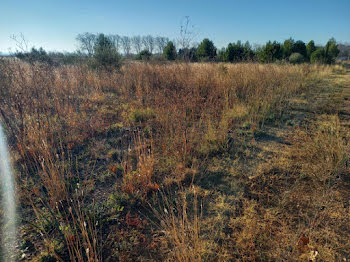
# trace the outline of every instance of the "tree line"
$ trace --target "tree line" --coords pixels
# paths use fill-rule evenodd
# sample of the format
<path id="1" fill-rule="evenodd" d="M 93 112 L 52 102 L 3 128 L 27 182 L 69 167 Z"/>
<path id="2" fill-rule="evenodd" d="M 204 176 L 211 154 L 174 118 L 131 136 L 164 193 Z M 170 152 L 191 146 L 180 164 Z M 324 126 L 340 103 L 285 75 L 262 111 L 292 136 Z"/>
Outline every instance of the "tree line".
<path id="1" fill-rule="evenodd" d="M 332 38 L 327 42 L 325 46 L 316 46 L 313 40 L 312 40 L 306 44 L 301 40 L 295 41 L 294 39 L 290 38 L 281 43 L 274 41 L 273 42 L 269 41 L 264 45 L 253 49 L 251 45 L 248 41 L 243 44 L 240 40 L 235 43 L 229 43 L 227 47 L 217 51 L 217 49 L 212 41 L 206 38 L 199 45 L 194 51 L 193 60 L 200 61 L 236 62 L 242 62 L 255 61 L 263 63 L 270 63 L 278 61 L 283 61 L 295 64 L 304 62 L 329 64 L 334 63 L 336 58 L 340 52 L 337 46 L 336 40 Z"/>
<path id="2" fill-rule="evenodd" d="M 102 34 L 96 34 L 85 32 L 87 33 L 79 34 L 76 38 L 79 44 L 79 50 L 86 53 L 91 57 L 94 55 L 95 49 L 96 44 L 98 44 L 99 37 L 103 36 L 104 38 L 112 44 L 118 53 L 124 53 L 127 57 L 131 54 L 138 54 L 142 51 L 147 51 L 152 54 L 156 53 L 161 54 L 169 41 L 168 37 L 157 36 L 155 37 L 151 35 L 142 36 L 138 35 L 130 37 L 128 36 L 121 36 L 117 34 L 106 35 Z"/>
<path id="3" fill-rule="evenodd" d="M 225 47 L 218 50 L 212 41 L 207 38 L 203 39 L 199 44 L 193 44 L 189 39 L 188 35 L 184 35 L 184 39 L 179 39 L 176 41 L 170 41 L 168 37 L 154 36 L 149 35 L 143 36 L 121 36 L 114 34 L 110 35 L 106 35 L 102 33 L 96 34 L 86 32 L 82 34 L 78 34 L 76 38 L 79 45 L 77 52 L 64 54 L 57 52 L 48 53 L 42 48 L 37 49 L 32 47 L 31 51 L 23 52 L 16 52 L 16 57 L 30 62 L 39 61 L 47 63 L 53 63 L 57 62 L 67 64 L 87 62 L 90 66 L 97 67 L 114 68 L 120 66 L 122 58 L 141 60 L 167 60 L 172 61 L 177 60 L 191 62 L 249 62 L 271 63 L 279 61 L 293 63 L 318 63 L 329 64 L 334 63 L 340 51 L 335 39 L 331 38 L 324 46 L 316 46 L 313 40 L 309 41 L 307 44 L 300 40 L 296 41 L 290 38 L 281 43 L 276 41 L 268 41 L 265 45 L 253 47 L 248 41 L 244 43 L 240 41 L 230 43 Z"/>

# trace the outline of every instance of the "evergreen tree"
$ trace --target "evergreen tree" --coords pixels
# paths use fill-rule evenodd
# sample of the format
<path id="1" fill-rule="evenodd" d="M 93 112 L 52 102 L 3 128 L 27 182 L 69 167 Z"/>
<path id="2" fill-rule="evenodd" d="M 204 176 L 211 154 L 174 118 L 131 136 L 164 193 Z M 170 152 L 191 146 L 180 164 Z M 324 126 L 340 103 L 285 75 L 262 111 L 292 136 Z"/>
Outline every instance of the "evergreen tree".
<path id="1" fill-rule="evenodd" d="M 229 43 L 225 51 L 225 55 L 224 58 L 226 62 L 233 62 L 234 58 L 234 48 L 232 43 Z"/>
<path id="2" fill-rule="evenodd" d="M 322 48 L 318 48 L 311 54 L 310 61 L 312 63 L 319 63 L 324 64 L 322 63 L 327 63 L 327 58 L 325 54 L 325 50 Z"/>
<path id="3" fill-rule="evenodd" d="M 146 50 L 142 50 L 138 55 L 137 53 L 136 59 L 138 60 L 149 61 L 152 55 L 152 53 L 150 51 Z"/>
<path id="4" fill-rule="evenodd" d="M 259 50 L 258 54 L 258 58 L 260 62 L 267 63 L 273 62 L 282 58 L 283 52 L 283 48 L 282 50 L 281 44 L 275 41 L 274 42 L 268 41 L 264 47 Z"/>
<path id="5" fill-rule="evenodd" d="M 216 49 L 213 43 L 213 42 L 206 38 L 200 43 L 200 44 L 197 50 L 196 54 L 199 59 L 206 59 L 211 60 L 215 58 L 216 54 Z"/>
<path id="6" fill-rule="evenodd" d="M 175 60 L 176 56 L 176 49 L 172 41 L 169 41 L 165 48 L 164 47 L 163 53 L 163 57 L 167 60 Z"/>
<path id="7" fill-rule="evenodd" d="M 316 52 L 316 47 L 314 41 L 312 40 L 307 44 L 306 48 L 307 58 L 310 62 L 311 55 L 315 50 Z"/>
<path id="8" fill-rule="evenodd" d="M 295 43 L 293 39 L 292 38 L 288 38 L 290 39 L 285 40 L 283 44 L 283 58 L 285 59 L 290 57 L 290 56 L 293 52 L 293 47 Z"/>
<path id="9" fill-rule="evenodd" d="M 179 49 L 177 56 L 179 60 L 180 59 L 186 61 L 194 62 L 197 61 L 197 55 L 196 57 L 197 49 L 198 48 L 193 47 L 191 48 L 187 48 Z"/>
<path id="10" fill-rule="evenodd" d="M 325 53 L 326 59 L 328 64 L 334 63 L 336 58 L 338 55 L 340 51 L 337 46 L 336 41 L 334 38 L 331 38 L 327 43 L 325 47 Z"/>
<path id="11" fill-rule="evenodd" d="M 293 53 L 298 53 L 305 57 L 307 56 L 306 46 L 304 42 L 300 40 L 299 40 L 295 42 L 293 46 Z"/>
<path id="12" fill-rule="evenodd" d="M 94 47 L 94 57 L 96 64 L 96 66 L 104 67 L 106 69 L 118 68 L 120 65 L 120 57 L 114 45 L 110 39 L 103 34 L 99 34 Z"/>
<path id="13" fill-rule="evenodd" d="M 244 60 L 245 58 L 245 51 L 246 51 L 244 47 L 241 43 L 241 41 L 237 41 L 237 43 L 229 43 L 227 48 L 226 49 L 226 61 L 229 62 L 239 62 Z"/>
<path id="14" fill-rule="evenodd" d="M 250 61 L 254 59 L 254 55 L 255 55 L 249 42 L 248 40 L 244 45 L 244 60 L 246 61 Z"/>

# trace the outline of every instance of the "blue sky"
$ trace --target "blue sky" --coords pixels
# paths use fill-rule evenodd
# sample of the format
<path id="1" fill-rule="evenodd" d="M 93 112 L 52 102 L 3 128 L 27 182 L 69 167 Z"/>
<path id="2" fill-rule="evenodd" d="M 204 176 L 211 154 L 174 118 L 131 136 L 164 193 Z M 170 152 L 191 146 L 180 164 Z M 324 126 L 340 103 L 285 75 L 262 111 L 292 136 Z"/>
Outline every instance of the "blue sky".
<path id="1" fill-rule="evenodd" d="M 200 42 L 203 38 L 208 37 L 219 47 L 225 46 L 229 42 L 240 40 L 244 41 L 248 40 L 252 43 L 262 44 L 269 40 L 282 41 L 290 37 L 307 42 L 312 39 L 319 44 L 324 44 L 330 37 L 334 37 L 341 42 L 350 42 L 350 0 L 287 0 L 239 0 L 217 0 L 213 1 L 203 0 L 176 0 L 172 1 L 160 0 L 126 0 L 122 1 L 102 0 L 6 0 L 0 0 L 0 52 L 8 52 L 9 47 L 14 51 L 14 42 L 10 39 L 10 35 L 22 33 L 31 46 L 42 47 L 48 50 L 65 51 L 73 51 L 78 47 L 75 38 L 78 33 L 87 32 L 94 32 L 113 33 L 123 35 L 143 35 L 148 34 L 166 36 L 175 40 L 179 35 L 181 21 L 184 16 L 189 16 L 197 31 L 196 41 Z"/>

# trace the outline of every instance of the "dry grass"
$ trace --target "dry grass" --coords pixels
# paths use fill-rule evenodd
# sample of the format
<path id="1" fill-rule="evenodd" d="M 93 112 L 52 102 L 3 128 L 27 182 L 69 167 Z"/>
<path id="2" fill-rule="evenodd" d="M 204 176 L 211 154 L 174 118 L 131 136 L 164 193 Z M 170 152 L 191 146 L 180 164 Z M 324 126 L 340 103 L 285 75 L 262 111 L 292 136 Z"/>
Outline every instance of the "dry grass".
<path id="1" fill-rule="evenodd" d="M 292 146 L 286 149 L 285 153 L 278 156 L 262 166 L 257 176 L 252 179 L 251 184 L 252 192 L 258 201 L 249 201 L 248 207 L 244 208 L 244 215 L 232 221 L 234 230 L 241 229 L 236 237 L 238 246 L 241 245 L 242 257 L 246 257 L 250 261 L 266 259 L 295 261 L 299 260 L 308 261 L 317 253 L 317 259 L 324 261 L 337 261 L 349 256 L 348 249 L 349 245 L 348 234 L 349 212 L 347 204 L 348 199 L 346 189 L 349 177 L 348 158 L 348 145 L 344 137 L 348 137 L 348 133 L 340 127 L 338 116 L 330 115 L 324 115 L 318 117 L 310 128 L 297 130 L 290 139 Z M 308 240 L 300 244 L 301 235 Z M 249 245 L 251 250 L 247 252 Z"/>
<path id="2" fill-rule="evenodd" d="M 243 64 L 237 65 L 221 65 L 199 64 L 192 65 L 181 64 L 177 65 L 129 65 L 123 69 L 123 89 L 128 106 L 127 111 L 140 110 L 151 107 L 156 117 L 146 122 L 155 130 L 153 136 L 157 145 L 155 149 L 156 154 L 165 155 L 167 159 L 171 158 L 177 163 L 182 162 L 182 166 L 190 166 L 193 159 L 197 157 L 202 157 L 225 148 L 227 140 L 227 134 L 245 121 L 249 122 L 254 125 L 262 125 L 271 112 L 281 115 L 287 103 L 287 98 L 305 89 L 304 83 L 311 73 L 311 68 L 287 66 Z M 123 122 L 127 126 L 131 124 L 139 125 L 140 123 Z M 176 171 L 174 166 L 171 173 Z M 142 122 L 141 126 L 147 124 Z"/>
<path id="3" fill-rule="evenodd" d="M 100 247 L 98 242 L 100 239 L 97 229 L 98 224 L 95 219 L 93 211 L 88 213 L 84 209 L 83 211 L 82 202 L 76 199 L 72 202 L 67 212 L 64 206 L 57 206 L 56 208 L 59 215 L 60 224 L 59 228 L 64 236 L 67 246 L 70 260 L 73 261 L 84 262 L 82 261 L 95 262 L 102 261 Z"/>
<path id="4" fill-rule="evenodd" d="M 157 240 L 162 244 L 161 250 L 165 255 L 165 261 L 184 261 L 188 262 L 193 261 L 207 261 L 209 258 L 214 256 L 212 240 L 207 239 L 203 236 L 203 232 L 201 220 L 202 216 L 201 212 L 201 208 L 198 203 L 198 198 L 195 187 L 191 187 L 191 194 L 187 195 L 185 191 L 181 190 L 177 192 L 177 196 L 173 199 L 169 198 L 163 191 L 161 194 L 161 201 L 156 205 L 152 205 L 153 212 L 159 224 L 160 235 Z"/>
<path id="5" fill-rule="evenodd" d="M 152 150 L 152 140 L 151 138 L 148 146 L 147 142 L 145 137 L 139 134 L 133 136 L 133 150 L 130 149 L 123 164 L 123 171 L 124 169 L 123 179 L 122 190 L 128 193 L 139 197 L 145 199 L 150 191 L 156 191 L 159 189 L 159 185 L 153 182 L 152 183 L 155 161 L 154 156 Z M 137 164 L 133 165 L 133 162 Z"/>
<path id="6" fill-rule="evenodd" d="M 0 115 L 6 126 L 18 169 L 23 209 L 37 219 L 41 225 L 38 230 L 46 241 L 58 237 L 66 242 L 58 252 L 55 248 L 47 248 L 58 260 L 69 257 L 73 261 L 100 261 L 103 256 L 99 236 L 105 241 L 109 241 L 96 226 L 95 216 L 87 211 L 95 197 L 97 202 L 106 200 L 102 191 L 126 193 L 133 202 L 144 203 L 163 185 L 188 184 L 188 177 L 194 176 L 209 165 L 211 160 L 226 154 L 236 155 L 241 141 L 236 133 L 244 127 L 254 134 L 268 123 L 281 119 L 288 109 L 290 99 L 308 91 L 333 73 L 344 73 L 342 67 L 326 67 L 317 65 L 203 64 L 168 64 L 162 65 L 141 63 L 124 65 L 119 72 L 96 72 L 84 66 L 71 66 L 51 67 L 40 64 L 30 65 L 15 61 L 0 61 Z M 335 190 L 336 179 L 344 170 L 346 159 L 344 145 L 339 129 L 339 122 L 335 116 L 326 121 L 311 135 L 306 130 L 301 130 L 292 150 L 290 160 L 283 160 L 294 176 L 307 175 L 307 184 L 301 177 L 296 180 L 301 185 L 285 191 L 278 200 L 258 184 L 276 176 L 267 177 L 262 173 L 250 182 L 255 195 L 259 195 L 259 200 L 245 201 L 240 216 L 229 219 L 224 227 L 232 233 L 222 236 L 222 231 L 210 234 L 204 228 L 208 220 L 198 213 L 196 196 L 189 205 L 185 196 L 174 205 L 167 200 L 168 196 L 163 197 L 165 210 L 156 212 L 163 235 L 160 241 L 165 244 L 165 249 L 159 248 L 159 256 L 170 261 L 195 261 L 240 259 L 246 261 L 277 260 L 281 258 L 292 261 L 297 255 L 297 248 L 287 252 L 283 245 L 294 247 L 300 233 L 307 232 L 310 241 L 321 241 L 323 250 L 318 246 L 319 256 L 326 260 L 340 253 L 332 248 L 339 243 L 339 250 L 345 251 L 348 244 L 345 239 L 335 240 L 337 234 L 342 237 L 337 228 L 326 228 L 325 221 L 344 225 L 345 211 L 337 208 L 341 203 L 334 196 L 341 191 Z M 116 176 L 116 165 L 124 166 L 122 177 L 111 184 L 93 188 L 89 197 L 76 196 L 77 183 L 94 185 L 103 171 L 109 170 Z M 114 139 L 122 134 L 126 134 L 122 141 L 127 144 L 119 148 L 123 157 L 118 161 L 97 153 L 104 151 L 98 147 L 88 148 L 99 138 L 102 149 L 110 141 L 117 144 Z M 337 211 L 325 213 L 320 211 L 318 215 L 300 214 L 301 206 L 313 210 L 326 205 L 334 207 Z M 81 155 L 86 151 L 97 152 L 93 160 L 101 171 L 95 171 Z M 127 212 L 120 210 L 121 225 L 131 217 L 130 212 L 138 213 L 130 208 Z M 127 234 L 119 228 L 112 240 L 117 241 Z M 288 179 L 277 178 L 276 187 L 284 187 Z M 131 230 L 129 223 L 125 222 L 131 233 L 140 230 L 141 226 Z M 117 250 L 118 257 L 131 257 Z M 144 248 L 151 254 L 154 248 L 150 245 Z M 278 207 L 270 208 L 271 203 L 276 200 Z M 108 212 L 100 216 L 108 222 Z M 157 260 L 157 256 L 149 255 L 146 259 Z M 152 236 L 151 228 L 146 229 L 148 236 Z M 214 244 L 219 237 L 223 243 Z M 301 192 L 310 192 L 303 198 Z M 31 201 L 26 200 L 28 193 L 31 197 Z M 106 223 L 105 230 L 112 226 Z M 48 212 L 50 219 L 44 218 Z"/>

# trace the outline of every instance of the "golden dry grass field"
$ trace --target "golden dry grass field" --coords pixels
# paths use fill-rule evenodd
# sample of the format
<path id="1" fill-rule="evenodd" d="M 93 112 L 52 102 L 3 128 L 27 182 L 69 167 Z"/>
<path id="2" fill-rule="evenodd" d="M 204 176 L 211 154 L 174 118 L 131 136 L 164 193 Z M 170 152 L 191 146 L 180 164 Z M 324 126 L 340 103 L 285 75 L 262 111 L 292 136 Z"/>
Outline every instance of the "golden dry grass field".
<path id="1" fill-rule="evenodd" d="M 84 66 L 63 66 L 55 67 L 39 64 L 32 65 L 17 61 L 0 60 L 0 118 L 6 129 L 16 174 L 20 228 L 20 241 L 17 260 L 28 261 L 327 261 L 348 261 L 350 257 L 350 175 L 349 158 L 350 94 L 350 71 L 343 65 L 308 65 L 239 63 L 235 64 L 198 63 L 194 64 L 178 63 L 153 64 L 149 63 L 131 63 L 123 65 L 119 71 L 97 71 Z"/>

